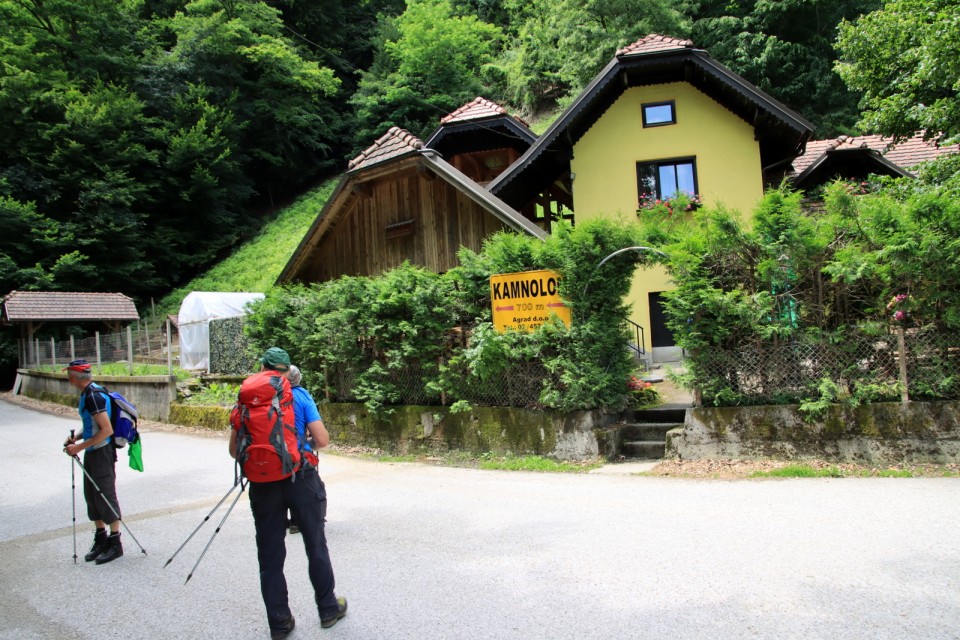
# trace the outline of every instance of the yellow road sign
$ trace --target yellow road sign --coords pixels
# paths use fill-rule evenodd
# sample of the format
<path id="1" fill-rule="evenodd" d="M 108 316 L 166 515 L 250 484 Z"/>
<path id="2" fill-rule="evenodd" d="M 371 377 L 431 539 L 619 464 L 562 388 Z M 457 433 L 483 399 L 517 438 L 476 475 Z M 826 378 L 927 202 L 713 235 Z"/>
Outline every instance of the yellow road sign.
<path id="1" fill-rule="evenodd" d="M 559 274 L 546 270 L 492 275 L 490 280 L 493 323 L 497 331 L 502 333 L 510 329 L 518 331 L 532 331 L 546 322 L 554 314 L 569 327 L 571 323 L 571 311 L 561 299 L 558 292 Z"/>

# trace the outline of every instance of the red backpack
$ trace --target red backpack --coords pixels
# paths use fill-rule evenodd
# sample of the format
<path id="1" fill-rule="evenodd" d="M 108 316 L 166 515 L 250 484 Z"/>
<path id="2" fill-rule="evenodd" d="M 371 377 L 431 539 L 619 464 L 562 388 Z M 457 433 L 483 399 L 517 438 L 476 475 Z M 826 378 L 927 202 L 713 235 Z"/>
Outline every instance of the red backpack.
<path id="1" fill-rule="evenodd" d="M 237 403 L 231 414 L 231 425 L 238 430 L 237 443 L 237 460 L 244 476 L 252 482 L 270 482 L 288 478 L 298 469 L 301 459 L 295 421 L 291 388 L 284 374 L 272 370 L 266 370 L 245 379 L 241 385 Z"/>

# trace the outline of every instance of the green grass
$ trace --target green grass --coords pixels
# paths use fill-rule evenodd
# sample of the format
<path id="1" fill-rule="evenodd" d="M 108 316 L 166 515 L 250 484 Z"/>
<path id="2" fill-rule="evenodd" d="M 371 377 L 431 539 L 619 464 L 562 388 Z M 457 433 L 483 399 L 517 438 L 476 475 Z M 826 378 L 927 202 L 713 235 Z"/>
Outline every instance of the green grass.
<path id="1" fill-rule="evenodd" d="M 830 467 L 822 469 L 815 469 L 807 465 L 787 465 L 781 468 L 768 471 L 756 471 L 749 476 L 755 478 L 769 477 L 782 478 L 806 478 L 829 477 L 839 478 L 844 476 L 841 470 L 835 467 Z"/>
<path id="2" fill-rule="evenodd" d="M 910 471 L 897 469 L 888 469 L 879 471 L 877 475 L 880 477 L 911 478 L 915 476 Z"/>
<path id="3" fill-rule="evenodd" d="M 600 466 L 600 462 L 594 462 L 583 464 L 555 460 L 539 456 L 523 456 L 489 457 L 481 456 L 478 468 L 492 470 L 550 472 L 581 473 Z"/>
<path id="4" fill-rule="evenodd" d="M 130 376 L 130 367 L 126 363 L 117 362 L 113 363 L 105 363 L 99 366 L 93 364 L 94 379 L 97 375 L 108 376 Z M 141 364 L 133 363 L 133 376 L 145 376 L 168 375 L 167 365 Z M 174 366 L 174 374 L 179 381 L 189 379 L 193 374 Z M 41 364 L 38 370 L 49 372 L 62 372 L 63 366 L 57 366 Z"/>
<path id="5" fill-rule="evenodd" d="M 448 451 L 412 454 L 395 454 L 357 447 L 351 447 L 349 451 L 340 450 L 334 446 L 330 453 L 359 457 L 389 463 L 418 463 L 452 467 L 477 468 L 488 470 L 526 471 L 556 473 L 583 473 L 603 465 L 603 461 L 598 459 L 591 460 L 580 463 L 559 461 L 537 455 L 519 456 L 510 455 L 500 456 L 489 452 L 481 454 L 455 450 Z"/>
<path id="6" fill-rule="evenodd" d="M 252 292 L 265 292 L 270 289 L 335 188 L 338 179 L 331 179 L 314 189 L 305 193 L 291 205 L 281 210 L 275 219 L 265 225 L 258 235 L 234 250 L 231 255 L 182 287 L 172 291 L 157 304 L 157 316 L 163 318 L 167 314 L 177 313 L 184 298 L 193 291 Z"/>
<path id="7" fill-rule="evenodd" d="M 769 471 L 757 471 L 750 474 L 750 478 L 813 478 L 830 477 L 834 478 L 853 477 L 870 477 L 911 478 L 918 476 L 910 470 L 893 468 L 879 469 L 871 467 L 852 467 L 845 470 L 834 466 L 818 469 L 804 464 L 793 464 Z M 943 473 L 946 478 L 955 475 L 948 470 Z"/>

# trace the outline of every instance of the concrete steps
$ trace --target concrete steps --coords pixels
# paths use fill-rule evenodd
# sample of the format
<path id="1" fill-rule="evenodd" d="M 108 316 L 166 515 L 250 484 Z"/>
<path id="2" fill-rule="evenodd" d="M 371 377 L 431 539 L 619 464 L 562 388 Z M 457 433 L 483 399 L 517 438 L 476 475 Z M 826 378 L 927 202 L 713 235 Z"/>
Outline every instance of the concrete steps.
<path id="1" fill-rule="evenodd" d="M 666 433 L 672 429 L 682 427 L 685 419 L 686 408 L 668 407 L 657 409 L 630 410 L 623 415 L 624 421 L 617 426 L 615 436 L 617 457 L 621 459 L 644 460 L 662 459 L 665 455 Z"/>

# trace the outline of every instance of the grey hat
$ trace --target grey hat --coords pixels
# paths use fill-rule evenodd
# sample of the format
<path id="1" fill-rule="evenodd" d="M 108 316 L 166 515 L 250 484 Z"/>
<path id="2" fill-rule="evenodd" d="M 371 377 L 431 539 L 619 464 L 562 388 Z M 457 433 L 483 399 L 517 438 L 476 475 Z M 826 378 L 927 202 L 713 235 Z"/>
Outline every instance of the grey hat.
<path id="1" fill-rule="evenodd" d="M 300 369 L 295 365 L 290 365 L 289 369 L 286 375 L 292 387 L 300 385 L 302 379 L 302 375 Z"/>

